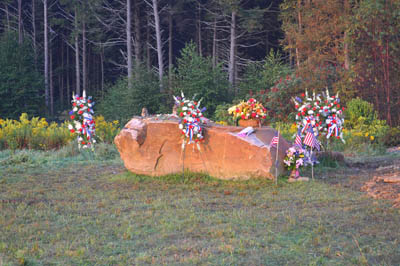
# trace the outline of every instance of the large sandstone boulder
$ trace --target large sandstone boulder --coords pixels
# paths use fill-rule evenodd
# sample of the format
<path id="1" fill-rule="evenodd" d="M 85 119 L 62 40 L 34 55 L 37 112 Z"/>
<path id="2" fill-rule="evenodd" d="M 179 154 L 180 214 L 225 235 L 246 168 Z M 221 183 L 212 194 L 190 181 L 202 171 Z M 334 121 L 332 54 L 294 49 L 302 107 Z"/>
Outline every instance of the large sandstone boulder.
<path id="1" fill-rule="evenodd" d="M 240 137 L 236 134 L 243 129 L 242 127 L 222 126 L 211 123 L 204 127 L 205 141 L 200 144 L 200 152 L 194 144 L 186 145 L 186 149 L 182 151 L 182 134 L 178 127 L 178 119 L 168 115 L 167 118 L 157 117 L 144 118 L 136 117 L 129 121 L 115 138 L 115 142 L 125 166 L 128 170 L 137 174 L 156 176 L 182 172 L 183 168 L 192 172 L 202 172 L 221 179 L 248 179 L 254 177 L 261 177 L 273 179 L 275 172 L 275 164 L 276 148 L 268 146 L 276 131 L 268 127 L 257 128 L 256 132 L 246 137 Z M 284 171 L 282 161 L 286 150 L 289 146 L 288 142 L 281 137 L 279 145 L 279 174 Z"/>

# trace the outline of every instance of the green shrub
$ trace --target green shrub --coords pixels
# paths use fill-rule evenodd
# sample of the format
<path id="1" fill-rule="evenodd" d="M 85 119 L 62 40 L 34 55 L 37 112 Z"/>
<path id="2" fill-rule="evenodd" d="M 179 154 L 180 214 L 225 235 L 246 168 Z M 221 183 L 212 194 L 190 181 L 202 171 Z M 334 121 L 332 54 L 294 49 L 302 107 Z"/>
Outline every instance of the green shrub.
<path id="1" fill-rule="evenodd" d="M 160 93 L 160 84 L 157 75 L 153 72 L 149 72 L 141 68 L 136 71 L 132 81 L 132 85 L 129 89 L 127 78 L 121 79 L 114 85 L 108 89 L 104 97 L 97 106 L 96 113 L 104 116 L 106 120 L 117 120 L 124 124 L 131 118 L 136 115 L 140 115 L 143 107 L 147 108 L 150 114 L 157 113 L 165 101 L 165 96 Z"/>
<path id="2" fill-rule="evenodd" d="M 248 65 L 245 71 L 244 76 L 242 80 L 239 84 L 239 92 L 237 98 L 241 99 L 246 98 L 248 94 L 252 93 L 256 93 L 258 91 L 264 91 L 270 89 L 281 77 L 285 77 L 292 74 L 293 70 L 284 61 L 281 54 L 278 52 L 274 52 L 272 49 L 266 57 L 264 61 L 252 63 Z"/>
<path id="3" fill-rule="evenodd" d="M 173 90 L 175 95 L 180 95 L 180 91 L 184 92 L 186 98 L 190 99 L 197 94 L 197 99 L 203 98 L 201 105 L 202 107 L 206 107 L 205 116 L 212 117 L 218 105 L 223 103 L 230 102 L 231 98 L 228 93 L 229 84 L 226 75 L 222 70 L 222 66 L 220 65 L 213 67 L 211 58 L 206 58 L 198 55 L 196 47 L 194 43 L 189 43 L 182 50 L 180 58 L 177 59 L 177 67 L 175 71 L 175 86 Z"/>
<path id="4" fill-rule="evenodd" d="M 345 126 L 347 128 L 354 128 L 359 125 L 371 125 L 377 118 L 377 113 L 374 109 L 374 105 L 370 103 L 359 98 L 354 98 L 347 103 L 347 108 L 345 112 L 346 121 Z"/>
<path id="5" fill-rule="evenodd" d="M 221 104 L 217 106 L 214 115 L 213 120 L 217 122 L 225 122 L 227 126 L 228 125 L 235 125 L 235 120 L 234 122 L 233 116 L 228 113 L 228 109 L 234 104 L 227 103 L 225 104 Z"/>

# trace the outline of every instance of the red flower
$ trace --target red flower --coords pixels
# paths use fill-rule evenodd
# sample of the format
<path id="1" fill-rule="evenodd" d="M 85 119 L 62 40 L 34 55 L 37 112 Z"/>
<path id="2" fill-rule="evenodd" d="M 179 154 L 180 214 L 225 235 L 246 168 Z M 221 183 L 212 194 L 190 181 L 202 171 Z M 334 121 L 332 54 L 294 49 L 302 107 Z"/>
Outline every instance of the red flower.
<path id="1" fill-rule="evenodd" d="M 339 105 L 338 103 L 337 108 L 340 108 L 340 104 Z"/>
<path id="2" fill-rule="evenodd" d="M 263 119 L 266 119 L 266 116 L 264 114 Z"/>
<path id="3" fill-rule="evenodd" d="M 80 110 L 79 109 L 78 114 L 82 114 L 83 112 L 84 111 Z"/>
<path id="4" fill-rule="evenodd" d="M 75 133 L 75 130 L 73 129 L 70 130 L 71 133 Z"/>
<path id="5" fill-rule="evenodd" d="M 91 100 L 89 98 L 88 103 L 91 103 Z"/>
<path id="6" fill-rule="evenodd" d="M 306 108 L 303 108 L 303 112 L 307 111 L 306 110 Z"/>
<path id="7" fill-rule="evenodd" d="M 185 104 L 182 102 L 179 104 L 182 106 Z"/>
<path id="8" fill-rule="evenodd" d="M 318 116 L 320 116 L 319 112 L 317 115 Z"/>
<path id="9" fill-rule="evenodd" d="M 187 120 L 185 119 L 184 118 L 183 123 L 187 123 Z"/>
<path id="10" fill-rule="evenodd" d="M 195 108 L 193 104 L 191 107 L 193 110 Z"/>
<path id="11" fill-rule="evenodd" d="M 252 113 L 251 115 L 253 118 L 256 117 L 256 113 Z"/>
<path id="12" fill-rule="evenodd" d="M 183 117 L 184 116 L 183 112 L 180 112 L 180 116 Z"/>
<path id="13" fill-rule="evenodd" d="M 302 114 L 299 112 L 298 115 L 299 116 Z"/>
<path id="14" fill-rule="evenodd" d="M 73 106 L 75 107 L 77 105 L 74 101 Z"/>
<path id="15" fill-rule="evenodd" d="M 305 97 L 305 94 L 303 93 L 302 92 L 301 97 Z"/>
<path id="16" fill-rule="evenodd" d="M 197 102 L 195 100 L 194 104 L 197 105 Z"/>
<path id="17" fill-rule="evenodd" d="M 295 105 L 296 110 L 298 108 L 300 107 L 297 105 Z"/>
<path id="18" fill-rule="evenodd" d="M 83 108 L 85 106 L 82 104 L 80 104 L 80 108 Z"/>
<path id="19" fill-rule="evenodd" d="M 72 120 L 76 117 L 73 115 L 71 115 L 70 118 Z"/>
<path id="20" fill-rule="evenodd" d="M 192 114 L 193 119 L 195 117 L 197 116 L 194 114 Z"/>
<path id="21" fill-rule="evenodd" d="M 82 145 L 85 145 L 87 143 L 84 141 L 82 141 Z"/>
<path id="22" fill-rule="evenodd" d="M 305 113 L 304 112 L 301 113 L 304 117 Z"/>
<path id="23" fill-rule="evenodd" d="M 316 107 L 313 107 L 314 112 L 316 109 Z"/>
<path id="24" fill-rule="evenodd" d="M 236 112 L 239 113 L 240 111 L 240 109 L 238 108 L 236 108 Z"/>
<path id="25" fill-rule="evenodd" d="M 241 115 L 241 118 L 244 119 L 245 119 L 245 115 Z"/>

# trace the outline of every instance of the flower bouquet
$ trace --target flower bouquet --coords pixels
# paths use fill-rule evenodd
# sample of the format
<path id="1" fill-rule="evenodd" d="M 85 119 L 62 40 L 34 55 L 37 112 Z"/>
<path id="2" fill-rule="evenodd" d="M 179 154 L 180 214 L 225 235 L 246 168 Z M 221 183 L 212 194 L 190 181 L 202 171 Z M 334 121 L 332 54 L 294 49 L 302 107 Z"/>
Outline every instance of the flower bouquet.
<path id="1" fill-rule="evenodd" d="M 91 97 L 86 98 L 86 93 L 84 90 L 81 98 L 79 95 L 73 95 L 72 105 L 73 109 L 69 113 L 71 121 L 68 126 L 71 133 L 77 134 L 78 145 L 79 149 L 81 148 L 93 148 L 93 144 L 96 142 L 95 138 L 95 122 L 93 118 L 94 112 L 92 108 L 94 104 Z"/>
<path id="2" fill-rule="evenodd" d="M 258 125 L 260 120 L 262 119 L 266 119 L 267 115 L 267 110 L 261 103 L 257 102 L 257 100 L 253 98 L 250 98 L 249 100 L 245 102 L 243 101 L 236 105 L 229 108 L 228 110 L 229 114 L 233 115 L 234 119 L 239 119 L 239 124 L 241 125 L 240 121 L 251 120 L 255 120 L 256 122 L 257 123 L 254 125 Z M 241 126 L 250 126 L 250 124 L 244 124 Z"/>
<path id="3" fill-rule="evenodd" d="M 297 147 L 291 147 L 286 151 L 286 155 L 283 161 L 284 164 L 287 169 L 292 171 L 291 175 L 294 179 L 298 179 L 300 175 L 299 173 L 299 169 L 300 167 L 305 165 L 305 156 L 304 152 L 306 151 L 301 148 Z"/>
<path id="4" fill-rule="evenodd" d="M 193 99 L 191 100 L 186 99 L 182 91 L 181 93 L 181 97 L 177 97 L 173 96 L 175 101 L 175 105 L 177 106 L 177 114 L 181 119 L 179 124 L 179 128 L 183 135 L 184 139 L 182 145 L 183 150 L 186 144 L 196 143 L 199 150 L 200 150 L 199 142 L 205 140 L 202 132 L 201 119 L 205 110 L 205 108 L 200 109 L 201 98 L 198 102 Z"/>

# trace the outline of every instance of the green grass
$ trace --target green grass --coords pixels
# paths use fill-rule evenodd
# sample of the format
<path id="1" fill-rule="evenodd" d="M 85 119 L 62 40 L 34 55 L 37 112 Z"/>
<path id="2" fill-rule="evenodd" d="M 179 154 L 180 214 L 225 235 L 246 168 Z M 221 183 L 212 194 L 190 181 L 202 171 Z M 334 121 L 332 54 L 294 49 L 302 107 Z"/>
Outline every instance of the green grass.
<path id="1" fill-rule="evenodd" d="M 0 265 L 134 265 L 156 264 L 191 265 L 195 264 L 230 265 L 384 265 L 400 265 L 400 213 L 398 209 L 391 208 L 389 202 L 373 200 L 360 193 L 317 180 L 313 182 L 289 184 L 285 178 L 280 179 L 277 188 L 272 182 L 265 180 L 235 181 L 223 181 L 199 174 L 172 175 L 154 178 L 127 173 L 112 146 L 104 146 L 94 154 L 88 151 L 80 154 L 69 147 L 57 152 L 41 152 L 21 151 L 14 154 L 8 151 L 0 151 Z"/>

